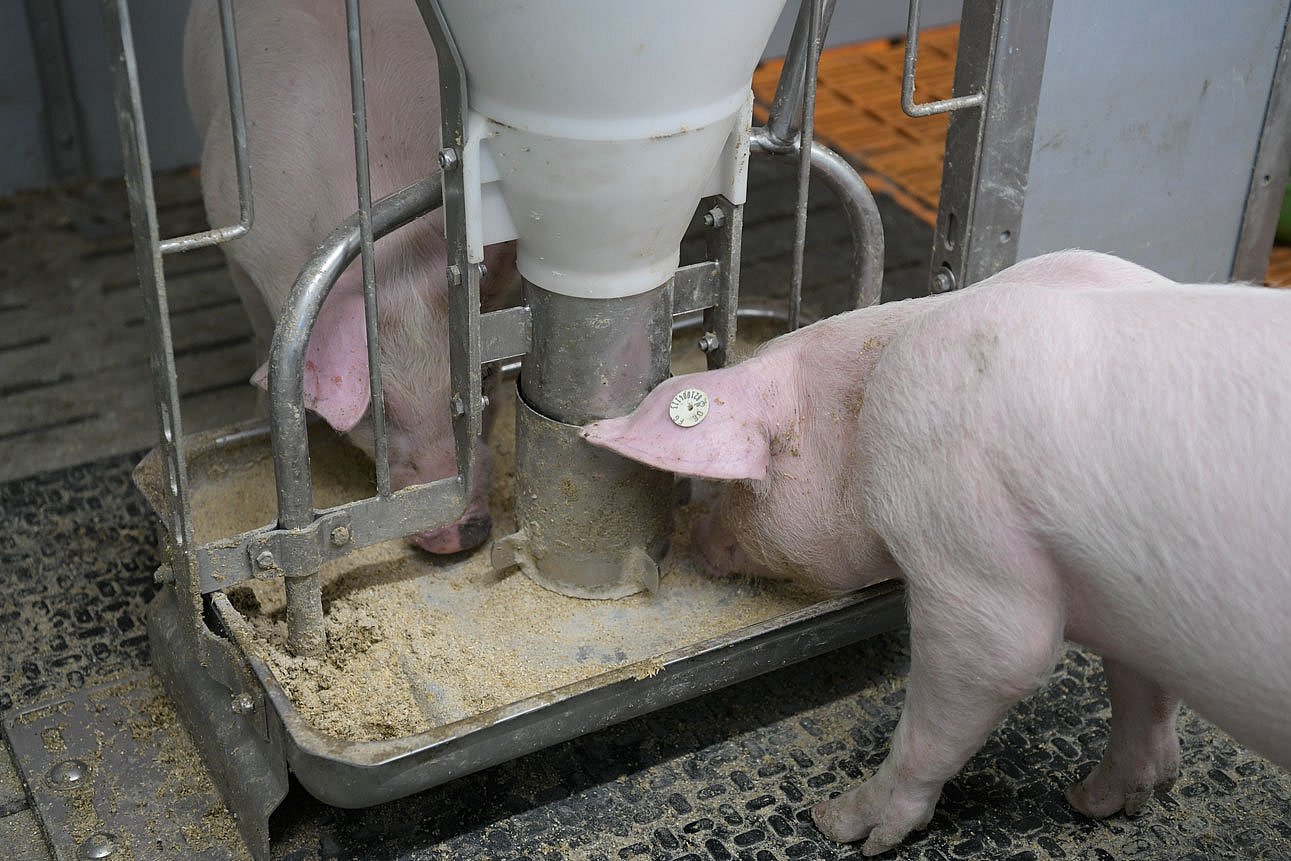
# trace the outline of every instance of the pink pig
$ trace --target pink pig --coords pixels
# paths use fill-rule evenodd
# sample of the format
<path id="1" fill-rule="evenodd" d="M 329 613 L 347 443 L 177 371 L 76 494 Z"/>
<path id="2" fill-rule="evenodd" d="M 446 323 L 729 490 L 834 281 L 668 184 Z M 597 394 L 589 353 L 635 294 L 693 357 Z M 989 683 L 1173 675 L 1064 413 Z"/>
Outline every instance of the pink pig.
<path id="1" fill-rule="evenodd" d="M 883 853 L 929 822 L 942 787 L 980 746 L 1009 707 L 1045 682 L 1065 637 L 1102 653 L 1113 708 L 1110 737 L 1100 765 L 1066 793 L 1073 806 L 1093 818 L 1134 811 L 1177 776 L 1180 752 L 1174 724 L 1181 700 L 1284 768 L 1291 760 L 1291 295 L 1249 286 L 1181 285 L 1114 257 L 1071 250 L 1028 260 L 962 292 L 854 311 L 775 340 L 738 367 L 672 379 L 655 390 L 631 416 L 589 424 L 586 439 L 658 468 L 731 482 L 698 539 L 711 567 L 791 576 L 833 589 L 851 590 L 890 576 L 906 581 L 913 655 L 904 709 L 884 763 L 866 783 L 812 808 L 819 829 L 837 841 L 865 840 L 865 855 Z M 691 429 L 670 422 L 668 402 L 686 387 L 706 392 L 712 411 Z"/>
<path id="2" fill-rule="evenodd" d="M 320 241 L 358 208 L 344 4 L 311 0 L 243 0 L 235 3 L 255 205 L 255 223 L 249 234 L 224 246 L 232 277 L 253 324 L 260 359 L 266 358 L 273 327 L 298 272 Z M 447 337 L 446 252 L 441 211 L 437 211 L 376 244 L 380 339 L 392 483 L 396 490 L 456 473 L 451 423 Z M 439 110 L 437 71 L 433 44 L 412 0 L 367 0 L 362 7 L 371 182 L 374 200 L 438 170 Z M 340 279 L 323 307 L 308 347 L 305 386 L 306 404 L 371 455 L 373 442 L 361 272 L 357 260 Z M 204 140 L 201 177 L 207 213 L 212 225 L 236 222 L 238 200 L 216 3 L 194 2 L 184 35 L 185 77 L 191 114 Z M 479 546 L 489 535 L 487 447 L 476 446 L 481 468 L 467 510 L 455 524 L 413 536 L 412 541 L 432 553 L 450 553 Z M 480 291 L 488 304 L 515 275 L 513 242 L 486 250 L 488 273 Z M 266 364 L 252 378 L 261 387 L 268 385 Z"/>

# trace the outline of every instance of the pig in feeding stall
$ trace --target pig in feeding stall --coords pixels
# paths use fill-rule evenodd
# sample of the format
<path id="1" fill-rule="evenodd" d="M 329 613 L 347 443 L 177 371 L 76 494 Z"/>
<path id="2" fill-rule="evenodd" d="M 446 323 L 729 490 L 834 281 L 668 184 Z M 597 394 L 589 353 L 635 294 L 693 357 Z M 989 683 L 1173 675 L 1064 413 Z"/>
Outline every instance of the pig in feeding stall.
<path id="1" fill-rule="evenodd" d="M 1291 540 L 1286 529 L 1291 505 L 1291 389 L 1284 370 L 1291 366 L 1291 296 L 1249 286 L 1180 285 L 1119 258 L 1074 250 L 1033 258 L 959 293 L 851 312 L 772 341 L 754 358 L 734 368 L 678 377 L 658 387 L 631 416 L 588 425 L 587 440 L 661 469 L 732 482 L 697 540 L 712 571 L 784 575 L 846 592 L 890 576 L 907 582 L 913 659 L 904 710 L 885 762 L 866 783 L 812 809 L 819 828 L 838 841 L 865 840 L 865 855 L 884 853 L 930 821 L 943 784 L 957 773 L 1011 706 L 1043 684 L 1066 637 L 1103 654 L 1113 711 L 1110 740 L 1100 765 L 1067 793 L 1073 806 L 1092 817 L 1135 812 L 1179 773 L 1179 747 L 1174 725 L 1180 699 L 1283 767 L 1291 767 Z M 686 392 L 700 392 L 709 412 L 696 424 L 669 414 Z"/>
<path id="2" fill-rule="evenodd" d="M 244 1 L 237 3 L 241 76 L 249 118 L 248 141 L 257 217 L 249 233 L 224 245 L 232 277 L 253 324 L 261 366 L 252 381 L 268 388 L 268 344 L 298 271 L 329 229 L 355 210 L 354 136 L 348 58 L 336 48 L 346 40 L 346 13 L 342 3 Z M 375 247 L 380 289 L 381 362 L 389 427 L 391 480 L 394 490 L 457 474 L 450 422 L 446 258 L 442 211 L 436 211 Z M 437 162 L 439 109 L 434 46 L 411 0 L 371 0 L 364 4 L 364 37 L 371 59 L 367 64 L 369 162 L 373 197 L 387 195 L 421 178 Z M 328 296 L 311 337 L 305 367 L 305 403 L 371 456 L 374 452 L 362 277 L 357 260 Z M 218 12 L 214 2 L 192 5 L 185 35 L 185 80 L 192 117 L 204 140 L 201 175 L 204 201 L 212 225 L 237 220 L 238 195 Z M 453 553 L 478 547 L 490 536 L 488 448 L 479 443 L 475 454 L 480 463 L 467 509 L 456 523 L 411 536 L 412 542 L 433 553 Z M 490 246 L 480 295 L 491 308 L 517 279 L 514 242 Z"/>

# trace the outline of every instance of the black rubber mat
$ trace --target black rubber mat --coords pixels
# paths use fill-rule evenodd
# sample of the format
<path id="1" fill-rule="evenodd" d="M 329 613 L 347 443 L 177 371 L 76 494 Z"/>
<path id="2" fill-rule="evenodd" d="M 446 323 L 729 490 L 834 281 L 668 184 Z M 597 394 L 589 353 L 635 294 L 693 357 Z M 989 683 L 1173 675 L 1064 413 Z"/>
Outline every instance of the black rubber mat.
<path id="1" fill-rule="evenodd" d="M 865 777 L 880 763 L 900 709 L 908 650 L 900 633 L 882 637 L 371 810 L 346 811 L 325 807 L 295 789 L 274 819 L 275 857 L 290 859 L 633 859 L 707 861 L 860 857 L 856 848 L 832 844 L 817 833 L 804 813 L 812 803 Z M 1139 817 L 1090 822 L 1067 807 L 1060 789 L 1089 769 L 1105 741 L 1107 709 L 1098 659 L 1072 648 L 1045 689 L 1015 708 L 961 774 L 949 783 L 930 829 L 887 857 L 903 859 L 1144 859 L 1291 858 L 1291 776 L 1248 752 L 1189 712 L 1182 717 L 1183 769 L 1179 783 Z M 127 479 L 135 458 L 128 455 L 0 486 L 0 685 L 0 711 L 23 707 L 148 663 L 141 615 L 157 558 L 149 515 Z"/>

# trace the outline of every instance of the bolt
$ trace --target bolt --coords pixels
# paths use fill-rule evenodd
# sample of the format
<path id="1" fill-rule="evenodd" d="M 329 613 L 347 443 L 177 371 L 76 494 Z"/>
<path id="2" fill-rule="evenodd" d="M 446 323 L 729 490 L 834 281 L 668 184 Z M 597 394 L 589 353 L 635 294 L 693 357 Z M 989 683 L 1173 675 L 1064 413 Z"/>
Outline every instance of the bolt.
<path id="1" fill-rule="evenodd" d="M 246 693 L 240 693 L 232 697 L 231 702 L 231 709 L 234 714 L 241 715 L 249 714 L 254 709 L 254 701 L 250 695 Z"/>
<path id="2" fill-rule="evenodd" d="M 101 859 L 106 858 L 113 854 L 117 848 L 114 835 L 102 832 L 91 835 L 83 841 L 80 847 L 81 857 L 87 859 Z"/>
<path id="3" fill-rule="evenodd" d="M 488 270 L 486 264 L 482 262 L 477 264 L 477 269 L 480 279 L 482 280 L 487 277 Z"/>
<path id="4" fill-rule="evenodd" d="M 460 417 L 465 415 L 466 409 L 462 398 L 455 394 L 452 398 L 451 404 L 454 417 Z"/>
<path id="5" fill-rule="evenodd" d="M 726 218 L 725 214 L 721 208 L 715 206 L 705 213 L 703 220 L 706 227 L 714 229 L 720 228 L 725 225 Z"/>
<path id="6" fill-rule="evenodd" d="M 460 268 L 456 264 L 448 266 L 447 271 L 447 279 L 450 286 L 456 287 L 462 285 L 462 273 Z"/>
<path id="7" fill-rule="evenodd" d="M 271 551 L 265 550 L 259 553 L 255 558 L 256 565 L 262 570 L 272 570 L 275 566 L 275 559 Z"/>
<path id="8" fill-rule="evenodd" d="M 438 156 L 441 169 L 446 172 L 455 170 L 459 165 L 459 157 L 457 151 L 451 147 L 447 147 L 440 150 Z"/>
<path id="9" fill-rule="evenodd" d="M 955 289 L 955 279 L 954 275 L 946 266 L 933 275 L 931 286 L 931 292 L 934 294 L 941 294 Z"/>
<path id="10" fill-rule="evenodd" d="M 351 539 L 351 532 L 349 526 L 345 525 L 341 525 L 334 528 L 330 531 L 330 540 L 333 546 L 340 547 L 345 546 Z"/>
<path id="11" fill-rule="evenodd" d="M 57 763 L 51 770 L 49 774 L 49 781 L 54 785 L 64 787 L 73 786 L 82 782 L 88 776 L 88 768 L 84 762 L 76 759 L 69 759 Z"/>
<path id="12" fill-rule="evenodd" d="M 705 353 L 709 353 L 717 350 L 720 346 L 720 340 L 716 334 L 712 332 L 707 332 L 698 340 L 698 348 Z"/>
<path id="13" fill-rule="evenodd" d="M 486 393 L 481 395 L 482 408 L 487 408 L 490 404 L 490 398 Z"/>

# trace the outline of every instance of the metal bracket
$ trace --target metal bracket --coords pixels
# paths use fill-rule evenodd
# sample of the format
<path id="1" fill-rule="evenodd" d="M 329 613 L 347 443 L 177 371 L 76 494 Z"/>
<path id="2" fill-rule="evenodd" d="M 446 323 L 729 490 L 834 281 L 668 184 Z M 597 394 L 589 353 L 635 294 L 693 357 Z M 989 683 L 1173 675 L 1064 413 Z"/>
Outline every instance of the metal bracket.
<path id="1" fill-rule="evenodd" d="M 247 553 L 254 575 L 260 579 L 309 576 L 318 571 L 322 564 L 345 555 L 351 542 L 351 518 L 348 510 L 342 509 L 319 516 L 306 526 L 293 529 L 279 529 L 252 538 L 247 544 Z"/>
<path id="2" fill-rule="evenodd" d="M 901 103 L 903 111 L 909 116 L 919 118 L 968 108 L 981 106 L 985 100 L 984 91 L 932 102 L 916 104 L 914 99 L 920 0 L 910 0 L 907 26 Z"/>

